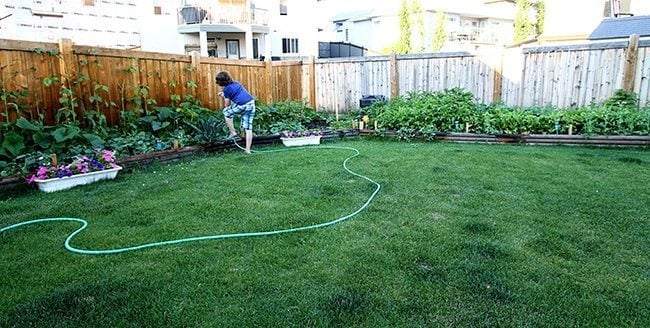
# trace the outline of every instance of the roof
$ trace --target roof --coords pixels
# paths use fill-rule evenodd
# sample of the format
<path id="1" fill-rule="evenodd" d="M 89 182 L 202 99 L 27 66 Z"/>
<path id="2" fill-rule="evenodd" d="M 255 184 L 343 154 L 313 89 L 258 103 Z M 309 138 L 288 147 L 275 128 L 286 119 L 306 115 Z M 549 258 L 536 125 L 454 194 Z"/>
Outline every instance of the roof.
<path id="1" fill-rule="evenodd" d="M 331 18 L 331 21 L 336 22 L 351 20 L 353 21 L 370 19 L 374 16 L 375 10 L 371 9 L 369 10 L 361 10 L 341 13 Z"/>
<path id="2" fill-rule="evenodd" d="M 650 36 L 650 16 L 631 16 L 633 17 L 610 18 L 604 19 L 588 38 L 590 40 L 599 40 L 608 39 L 627 38 L 634 33 L 642 37 Z"/>

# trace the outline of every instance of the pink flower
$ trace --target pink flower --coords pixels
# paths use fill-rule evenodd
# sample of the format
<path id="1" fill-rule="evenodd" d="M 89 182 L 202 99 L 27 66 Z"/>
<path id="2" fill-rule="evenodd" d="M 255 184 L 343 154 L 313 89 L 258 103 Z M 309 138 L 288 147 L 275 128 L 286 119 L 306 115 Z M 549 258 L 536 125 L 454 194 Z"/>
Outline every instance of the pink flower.
<path id="1" fill-rule="evenodd" d="M 109 163 L 113 161 L 114 159 L 114 154 L 113 152 L 108 150 L 104 150 L 102 157 L 105 162 Z"/>

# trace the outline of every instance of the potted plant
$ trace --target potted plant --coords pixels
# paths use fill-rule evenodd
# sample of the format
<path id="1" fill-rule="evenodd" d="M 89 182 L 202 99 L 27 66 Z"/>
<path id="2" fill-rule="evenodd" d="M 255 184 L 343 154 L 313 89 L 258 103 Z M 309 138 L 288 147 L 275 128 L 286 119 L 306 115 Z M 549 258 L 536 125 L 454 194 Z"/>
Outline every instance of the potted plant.
<path id="1" fill-rule="evenodd" d="M 316 145 L 320 144 L 321 135 L 321 131 L 282 131 L 280 134 L 280 138 L 285 146 L 297 146 L 312 145 Z"/>
<path id="2" fill-rule="evenodd" d="M 27 183 L 36 183 L 41 191 L 50 192 L 72 188 L 73 186 L 88 184 L 97 181 L 107 179 L 114 179 L 118 172 L 122 168 L 115 163 L 115 152 L 103 149 L 96 149 L 94 155 L 90 157 L 84 155 L 76 157 L 70 164 L 64 165 L 57 165 L 54 159 L 51 164 L 45 164 L 40 166 L 35 174 L 33 174 L 27 179 Z"/>

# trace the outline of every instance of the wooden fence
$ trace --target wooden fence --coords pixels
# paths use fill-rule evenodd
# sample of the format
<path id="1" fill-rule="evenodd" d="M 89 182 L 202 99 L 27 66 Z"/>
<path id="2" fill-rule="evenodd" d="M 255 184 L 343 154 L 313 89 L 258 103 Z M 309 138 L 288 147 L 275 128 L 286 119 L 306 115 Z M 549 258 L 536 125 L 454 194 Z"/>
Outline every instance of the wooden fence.
<path id="1" fill-rule="evenodd" d="M 437 91 L 457 87 L 471 91 L 480 103 L 503 103 L 509 106 L 555 106 L 561 108 L 586 106 L 600 103 L 612 96 L 618 88 L 638 93 L 641 107 L 650 104 L 650 41 L 631 37 L 629 41 L 546 47 L 526 47 L 486 53 L 445 53 L 414 55 L 400 55 L 297 61 L 267 62 L 199 57 L 197 53 L 189 56 L 77 46 L 66 40 L 55 43 L 46 43 L 0 40 L 0 92 L 7 100 L 0 103 L 0 113 L 9 113 L 9 120 L 15 120 L 20 115 L 35 119 L 41 113 L 49 124 L 62 106 L 60 101 L 62 89 L 67 88 L 85 109 L 99 108 L 106 114 L 110 124 L 118 123 L 120 111 L 152 105 L 169 106 L 180 98 L 190 97 L 200 100 L 203 106 L 214 109 L 223 108 L 223 100 L 217 96 L 220 89 L 213 81 L 218 71 L 227 70 L 264 103 L 289 99 L 308 101 L 313 108 L 340 113 L 359 106 L 359 100 L 365 95 L 383 95 L 389 98 L 420 91 Z M 44 85 L 55 76 L 60 82 Z M 16 111 L 11 102 L 21 105 L 20 111 Z"/>
<path id="2" fill-rule="evenodd" d="M 622 89 L 635 92 L 639 97 L 640 107 L 650 103 L 650 40 L 642 41 L 633 36 L 628 42 L 600 43 L 577 45 L 536 47 L 512 50 L 504 56 L 503 81 L 502 101 L 506 104 L 526 107 L 550 105 L 563 108 L 588 106 L 593 103 L 598 105 L 612 96 L 617 89 Z"/>
<path id="3" fill-rule="evenodd" d="M 630 41 L 559 46 L 514 48 L 502 51 L 473 54 L 465 53 L 453 53 L 381 56 L 360 58 L 317 60 L 315 64 L 316 107 L 332 110 L 345 110 L 349 108 L 358 108 L 360 98 L 365 95 L 382 95 L 389 97 L 420 91 L 441 91 L 448 88 L 460 87 L 473 93 L 478 102 L 486 104 L 500 102 L 510 106 L 555 106 L 559 108 L 581 107 L 600 103 L 612 96 L 618 88 L 639 94 L 639 106 L 650 104 L 650 40 L 640 41 L 631 37 Z"/>
<path id="4" fill-rule="evenodd" d="M 66 88 L 79 105 L 86 109 L 99 109 L 106 114 L 109 124 L 118 123 L 120 111 L 155 106 L 168 106 L 189 99 L 199 99 L 204 107 L 218 109 L 224 107 L 224 101 L 217 95 L 221 88 L 215 84 L 215 76 L 219 71 L 226 70 L 236 79 L 246 86 L 261 101 L 267 103 L 281 100 L 302 98 L 302 61 L 283 62 L 236 60 L 200 57 L 196 54 L 188 56 L 89 47 L 73 45 L 70 40 L 61 40 L 58 44 L 0 40 L 0 92 L 7 97 L 7 103 L 17 103 L 22 108 L 18 111 L 10 104 L 0 103 L 0 112 L 9 114 L 9 120 L 16 120 L 20 115 L 35 119 L 40 114 L 44 115 L 46 122 L 51 124 L 58 110 L 63 107 L 60 100 Z M 56 81 L 47 86 L 46 81 Z M 0 120 L 5 121 L 4 115 Z"/>

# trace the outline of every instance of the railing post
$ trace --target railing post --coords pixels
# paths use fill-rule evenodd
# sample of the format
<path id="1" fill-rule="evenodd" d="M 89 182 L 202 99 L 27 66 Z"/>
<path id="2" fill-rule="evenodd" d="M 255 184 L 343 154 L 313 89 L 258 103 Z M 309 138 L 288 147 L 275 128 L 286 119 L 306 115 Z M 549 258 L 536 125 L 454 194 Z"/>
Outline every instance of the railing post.
<path id="1" fill-rule="evenodd" d="M 632 34 L 629 39 L 629 43 L 626 54 L 626 59 L 624 64 L 623 89 L 628 92 L 633 92 L 636 74 L 636 65 L 638 54 L 639 38 L 639 34 Z"/>

